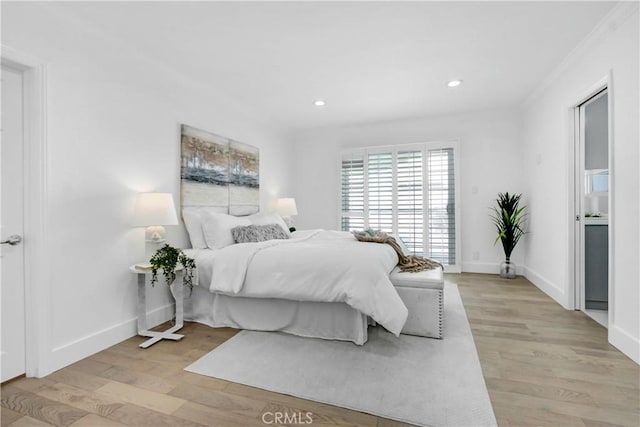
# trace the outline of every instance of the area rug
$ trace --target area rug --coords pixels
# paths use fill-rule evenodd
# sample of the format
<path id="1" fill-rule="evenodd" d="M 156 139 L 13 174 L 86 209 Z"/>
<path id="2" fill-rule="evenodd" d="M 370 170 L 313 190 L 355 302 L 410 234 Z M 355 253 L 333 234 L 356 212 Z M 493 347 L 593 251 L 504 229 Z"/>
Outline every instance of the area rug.
<path id="1" fill-rule="evenodd" d="M 185 369 L 191 372 L 319 402 L 330 404 L 421 426 L 495 426 L 496 422 L 484 380 L 467 317 L 456 285 L 447 283 L 445 287 L 445 321 L 444 338 L 440 340 L 402 335 L 398 338 L 379 327 L 369 328 L 369 340 L 364 346 L 358 346 L 351 343 L 298 337 L 286 334 L 270 332 L 242 331 Z"/>

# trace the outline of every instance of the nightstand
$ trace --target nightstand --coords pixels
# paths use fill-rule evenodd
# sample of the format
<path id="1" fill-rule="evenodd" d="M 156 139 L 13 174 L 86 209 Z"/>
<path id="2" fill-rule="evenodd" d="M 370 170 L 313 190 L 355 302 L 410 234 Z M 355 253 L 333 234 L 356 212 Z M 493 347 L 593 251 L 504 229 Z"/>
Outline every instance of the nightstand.
<path id="1" fill-rule="evenodd" d="M 138 292 L 138 310 L 137 329 L 140 336 L 150 337 L 151 338 L 138 346 L 142 348 L 147 348 L 152 345 L 161 340 L 166 339 L 178 341 L 184 337 L 184 335 L 175 333 L 183 327 L 183 318 L 184 314 L 183 305 L 183 286 L 181 282 L 182 273 L 178 274 L 176 279 L 172 285 L 171 292 L 176 302 L 175 316 L 176 322 L 174 326 L 163 332 L 150 331 L 147 326 L 146 287 L 147 278 L 151 278 L 151 270 L 145 270 L 137 269 L 135 265 L 130 267 L 130 271 L 137 274 Z M 161 275 L 156 286 L 166 286 L 162 281 Z M 178 267 L 175 272 L 181 272 L 183 267 Z"/>

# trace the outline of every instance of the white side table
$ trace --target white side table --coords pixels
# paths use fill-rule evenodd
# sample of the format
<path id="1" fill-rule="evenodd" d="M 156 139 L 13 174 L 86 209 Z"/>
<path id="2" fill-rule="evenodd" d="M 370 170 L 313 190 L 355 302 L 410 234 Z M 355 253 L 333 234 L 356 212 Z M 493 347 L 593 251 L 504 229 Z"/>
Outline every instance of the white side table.
<path id="1" fill-rule="evenodd" d="M 166 339 L 178 341 L 185 335 L 173 333 L 183 328 L 183 318 L 184 314 L 183 303 L 183 286 L 181 280 L 182 273 L 178 274 L 176 280 L 172 285 L 171 292 L 176 302 L 176 309 L 175 313 L 176 323 L 173 327 L 163 332 L 149 331 L 147 324 L 146 291 L 146 279 L 151 276 L 151 270 L 145 270 L 137 269 L 135 265 L 130 267 L 130 271 L 138 275 L 138 317 L 137 322 L 138 336 L 152 337 L 138 346 L 142 348 L 147 348 L 152 345 L 161 340 Z M 178 267 L 175 272 L 181 272 L 184 268 Z M 161 285 L 159 280 L 157 285 Z"/>

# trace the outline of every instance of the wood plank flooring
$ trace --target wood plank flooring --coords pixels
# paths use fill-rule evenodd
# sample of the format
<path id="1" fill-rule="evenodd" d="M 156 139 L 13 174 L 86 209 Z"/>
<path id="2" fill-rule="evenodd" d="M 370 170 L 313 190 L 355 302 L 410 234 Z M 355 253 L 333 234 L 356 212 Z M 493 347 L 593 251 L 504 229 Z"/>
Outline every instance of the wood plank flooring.
<path id="1" fill-rule="evenodd" d="M 582 313 L 564 310 L 525 279 L 505 280 L 493 275 L 464 274 L 447 275 L 446 279 L 459 285 L 478 351 L 485 379 L 499 426 L 576 426 L 581 427 L 640 426 L 640 367 L 607 343 L 606 330 Z M 183 330 L 186 337 L 180 342 L 163 341 L 145 350 L 136 347 L 147 338 L 135 337 L 41 379 L 23 378 L 1 385 L 1 425 L 14 427 L 47 425 L 66 426 L 264 426 L 260 418 L 266 411 L 313 412 L 313 425 L 398 427 L 404 424 L 349 410 L 189 373 L 182 369 L 237 333 L 229 328 L 216 329 L 188 322 Z"/>

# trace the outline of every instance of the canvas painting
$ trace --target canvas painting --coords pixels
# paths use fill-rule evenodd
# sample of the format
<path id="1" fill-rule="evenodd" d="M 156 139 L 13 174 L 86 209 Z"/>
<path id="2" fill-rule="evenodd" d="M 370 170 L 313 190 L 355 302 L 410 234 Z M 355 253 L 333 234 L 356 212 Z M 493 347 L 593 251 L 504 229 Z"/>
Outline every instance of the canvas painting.
<path id="1" fill-rule="evenodd" d="M 182 124 L 181 134 L 181 192 L 182 206 L 212 206 L 227 207 L 229 203 L 229 140 L 214 134 Z"/>
<path id="2" fill-rule="evenodd" d="M 230 214 L 235 215 L 248 215 L 259 211 L 259 150 L 255 147 L 235 141 L 231 141 L 229 147 L 229 173 L 230 181 L 229 190 L 229 204 Z"/>
<path id="3" fill-rule="evenodd" d="M 186 125 L 181 126 L 181 207 L 192 207 L 203 206 L 227 208 L 229 213 L 233 215 L 248 215 L 259 211 L 259 150 L 255 147 L 235 141 Z"/>

